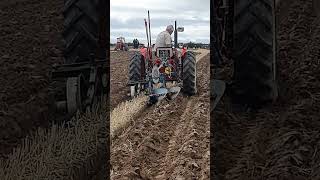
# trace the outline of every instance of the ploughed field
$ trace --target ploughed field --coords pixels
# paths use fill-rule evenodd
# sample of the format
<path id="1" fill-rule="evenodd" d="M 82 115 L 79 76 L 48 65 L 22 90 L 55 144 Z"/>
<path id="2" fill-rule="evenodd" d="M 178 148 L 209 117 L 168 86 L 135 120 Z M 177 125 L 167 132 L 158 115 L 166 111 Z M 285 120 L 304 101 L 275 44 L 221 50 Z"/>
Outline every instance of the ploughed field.
<path id="1" fill-rule="evenodd" d="M 197 82 L 198 92 L 195 96 L 189 97 L 179 94 L 177 98 L 170 102 L 162 101 L 158 106 L 146 107 L 147 98 L 143 96 L 138 97 L 132 100 L 128 100 L 127 94 L 129 89 L 126 85 L 128 81 L 128 70 L 129 60 L 134 52 L 111 52 L 110 74 L 111 80 L 111 134 L 112 138 L 111 147 L 111 179 L 163 179 L 188 178 L 192 177 L 197 179 L 201 178 L 205 179 L 209 179 L 209 160 L 210 156 L 209 145 L 209 115 L 210 109 L 209 100 L 210 56 L 208 50 L 197 50 Z"/>
<path id="2" fill-rule="evenodd" d="M 49 123 L 48 116 L 48 89 L 51 66 L 56 63 L 58 64 L 63 62 L 62 53 L 62 39 L 63 19 L 62 15 L 63 1 L 57 1 L 15 0 L 11 1 L 5 0 L 0 3 L 0 59 L 1 63 L 0 70 L 0 126 L 1 130 L 0 135 L 0 158 L 6 158 L 13 148 L 20 144 L 22 138 L 39 127 L 48 127 Z"/>

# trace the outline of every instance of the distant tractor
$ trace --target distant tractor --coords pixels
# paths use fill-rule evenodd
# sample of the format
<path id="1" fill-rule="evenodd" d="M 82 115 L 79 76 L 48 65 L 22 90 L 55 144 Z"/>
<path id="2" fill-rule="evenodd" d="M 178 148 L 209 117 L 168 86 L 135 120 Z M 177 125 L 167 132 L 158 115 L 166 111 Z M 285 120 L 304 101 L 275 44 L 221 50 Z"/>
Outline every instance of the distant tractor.
<path id="1" fill-rule="evenodd" d="M 181 87 L 184 94 L 191 96 L 197 93 L 196 82 L 196 56 L 185 48 L 159 47 L 152 53 L 152 48 L 150 26 L 148 32 L 147 23 L 145 20 L 147 36 L 148 46 L 140 49 L 140 51 L 135 53 L 135 55 L 131 58 L 129 68 L 129 76 L 130 96 L 133 98 L 141 92 L 145 92 L 149 97 L 149 104 L 154 104 L 162 99 L 166 98 L 170 100 L 175 98 L 179 94 Z M 175 23 L 174 39 L 175 47 L 177 47 L 177 32 L 184 32 L 184 27 L 177 28 Z M 149 20 L 149 26 L 150 24 L 150 18 Z"/>
<path id="2" fill-rule="evenodd" d="M 116 46 L 114 50 L 117 51 L 119 50 L 124 51 L 128 51 L 128 46 L 125 42 L 125 38 L 124 37 L 120 37 L 116 39 L 118 40 L 117 41 Z"/>

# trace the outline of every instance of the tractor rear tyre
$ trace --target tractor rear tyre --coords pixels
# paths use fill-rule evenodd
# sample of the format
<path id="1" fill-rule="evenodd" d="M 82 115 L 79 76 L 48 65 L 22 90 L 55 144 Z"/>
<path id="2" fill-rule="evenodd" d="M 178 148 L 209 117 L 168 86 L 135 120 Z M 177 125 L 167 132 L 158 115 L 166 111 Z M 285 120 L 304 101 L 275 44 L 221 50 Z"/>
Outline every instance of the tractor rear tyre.
<path id="1" fill-rule="evenodd" d="M 89 61 L 90 54 L 96 54 L 98 45 L 99 33 L 99 0 L 92 0 L 94 1 L 86 0 L 65 0 L 63 13 L 64 15 L 64 30 L 63 35 L 65 43 L 65 47 L 64 56 L 66 64 L 82 62 Z"/>
<path id="2" fill-rule="evenodd" d="M 276 99 L 278 94 L 276 80 L 276 61 L 275 63 L 276 53 L 275 18 L 274 13 L 275 7 L 274 0 L 235 0 L 234 9 L 234 25 L 233 40 L 234 46 L 233 50 L 234 54 L 234 71 L 232 88 L 231 90 L 233 99 L 235 103 L 246 104 L 254 106 L 258 106 L 267 103 L 272 102 Z"/>
<path id="3" fill-rule="evenodd" d="M 183 87 L 182 89 L 184 94 L 191 96 L 196 94 L 197 93 L 196 82 L 196 60 L 195 56 L 192 52 L 188 51 L 187 51 L 184 59 L 183 60 L 183 73 L 182 77 L 183 81 Z"/>
<path id="4" fill-rule="evenodd" d="M 100 59 L 106 59 L 106 45 L 105 47 L 106 27 L 104 23 L 107 16 L 107 7 L 105 1 L 99 0 L 65 0 L 63 12 L 64 20 L 64 30 L 62 34 L 64 42 L 64 64 L 70 64 L 84 62 L 90 64 L 91 58 Z M 72 77 L 68 77 L 66 83 L 64 100 L 68 106 L 68 113 L 73 114 L 76 110 L 84 111 L 86 106 L 83 102 L 87 96 L 88 89 L 87 85 L 90 77 L 90 72 L 81 72 L 82 74 L 81 78 L 79 79 Z M 102 94 L 107 92 L 107 83 L 102 81 L 102 77 L 107 78 L 107 74 L 103 69 L 103 72 L 99 72 L 96 80 L 93 104 L 104 95 Z M 78 99 L 82 97 L 81 101 Z M 91 103 L 90 106 L 94 106 Z"/>
<path id="5" fill-rule="evenodd" d="M 131 86 L 130 93 L 130 95 L 132 98 L 139 94 L 140 88 L 140 84 L 137 83 L 143 79 L 144 63 L 144 61 L 141 54 L 137 52 L 137 54 L 136 52 L 132 58 L 131 58 L 129 66 L 129 82 L 132 83 L 136 83 L 136 84 Z"/>

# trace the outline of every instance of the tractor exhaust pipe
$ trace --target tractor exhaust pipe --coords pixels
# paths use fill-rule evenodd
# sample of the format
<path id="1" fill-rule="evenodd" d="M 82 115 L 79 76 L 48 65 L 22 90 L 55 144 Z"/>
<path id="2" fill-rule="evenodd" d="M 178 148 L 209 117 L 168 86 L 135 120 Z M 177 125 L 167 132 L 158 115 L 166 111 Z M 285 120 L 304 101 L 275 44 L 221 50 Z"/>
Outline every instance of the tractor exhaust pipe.
<path id="1" fill-rule="evenodd" d="M 148 29 L 147 20 L 145 19 L 144 18 L 146 31 L 147 41 L 147 45 L 148 57 L 149 55 L 149 40 Z"/>
<path id="2" fill-rule="evenodd" d="M 152 39 L 151 34 L 151 24 L 149 10 L 148 11 L 148 16 L 149 30 L 149 35 L 150 47 L 149 52 L 150 50 L 149 54 L 150 52 L 150 57 L 152 60 L 152 48 L 151 37 Z"/>
<path id="3" fill-rule="evenodd" d="M 177 39 L 178 41 L 177 27 L 177 23 L 175 20 L 175 24 L 174 37 L 174 47 L 177 48 L 178 48 L 178 44 Z"/>
<path id="4" fill-rule="evenodd" d="M 152 59 L 152 51 L 151 46 L 152 48 L 151 39 L 151 29 L 150 14 L 148 9 L 148 23 L 146 19 L 144 19 L 145 23 L 146 32 L 147 38 L 147 50 L 149 58 Z"/>

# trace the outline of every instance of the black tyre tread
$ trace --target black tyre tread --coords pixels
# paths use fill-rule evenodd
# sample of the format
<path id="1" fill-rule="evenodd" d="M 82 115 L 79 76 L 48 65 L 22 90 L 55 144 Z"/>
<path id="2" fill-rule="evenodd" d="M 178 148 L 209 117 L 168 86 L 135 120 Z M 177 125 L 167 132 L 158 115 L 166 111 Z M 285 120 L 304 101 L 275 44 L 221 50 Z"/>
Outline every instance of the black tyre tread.
<path id="1" fill-rule="evenodd" d="M 191 52 L 188 51 L 184 59 L 183 60 L 183 78 L 182 76 L 183 84 L 183 92 L 188 95 L 191 96 L 197 93 L 196 82 L 196 60 L 195 55 Z"/>
<path id="2" fill-rule="evenodd" d="M 257 104 L 273 101 L 276 98 L 277 94 L 276 82 L 274 80 L 274 71 L 273 67 L 274 61 L 274 40 L 275 36 L 274 27 L 274 13 L 273 9 L 274 7 L 273 0 L 235 0 L 234 19 L 234 45 L 233 49 L 234 55 L 234 76 L 233 93 L 234 97 L 242 102 Z"/>
<path id="3" fill-rule="evenodd" d="M 142 55 L 139 53 L 135 53 L 132 57 L 130 61 L 129 68 L 129 81 L 132 82 L 141 80 L 142 76 L 141 69 L 142 71 L 141 63 L 142 65 Z"/>
<path id="4" fill-rule="evenodd" d="M 65 0 L 64 8 L 63 12 L 64 16 L 64 30 L 63 35 L 65 43 L 65 49 L 64 53 L 65 63 L 69 64 L 74 63 L 86 61 L 90 56 L 90 54 L 96 54 L 98 45 L 99 25 L 99 0 Z"/>

